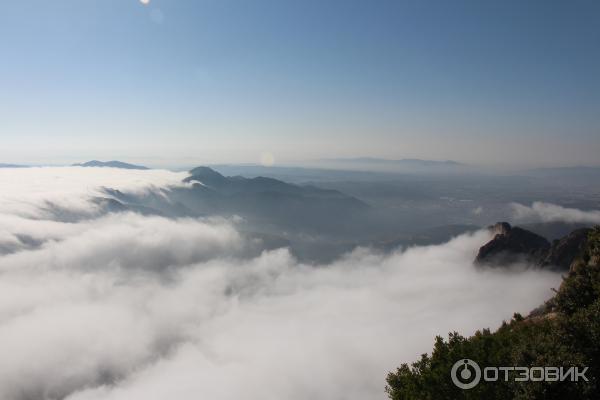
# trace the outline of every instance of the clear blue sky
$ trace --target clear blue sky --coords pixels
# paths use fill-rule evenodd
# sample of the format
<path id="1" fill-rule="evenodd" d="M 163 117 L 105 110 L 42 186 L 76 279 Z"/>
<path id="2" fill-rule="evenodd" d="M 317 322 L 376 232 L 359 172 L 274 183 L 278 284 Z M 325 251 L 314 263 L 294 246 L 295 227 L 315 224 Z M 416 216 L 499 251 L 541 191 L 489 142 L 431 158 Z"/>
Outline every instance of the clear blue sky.
<path id="1" fill-rule="evenodd" d="M 600 1 L 528 1 L 242 0 L 151 0 L 146 6 L 138 0 L 6 0 L 0 11 L 0 162 L 66 162 L 96 158 L 118 158 L 155 164 L 210 162 L 254 162 L 267 151 L 280 163 L 317 158 L 368 156 L 398 158 L 451 159 L 473 163 L 547 165 L 600 164 Z"/>

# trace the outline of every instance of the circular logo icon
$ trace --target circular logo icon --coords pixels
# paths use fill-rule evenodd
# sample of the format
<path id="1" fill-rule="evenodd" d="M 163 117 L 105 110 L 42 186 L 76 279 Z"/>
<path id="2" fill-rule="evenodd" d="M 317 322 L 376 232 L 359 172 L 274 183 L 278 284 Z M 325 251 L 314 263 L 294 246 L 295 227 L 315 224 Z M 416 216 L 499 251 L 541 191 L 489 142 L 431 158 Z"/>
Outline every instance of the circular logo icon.
<path id="1" fill-rule="evenodd" d="M 480 382 L 481 376 L 481 370 L 479 366 L 475 361 L 468 359 L 461 359 L 454 364 L 451 370 L 451 377 L 453 382 L 458 388 L 466 390 L 474 388 Z"/>

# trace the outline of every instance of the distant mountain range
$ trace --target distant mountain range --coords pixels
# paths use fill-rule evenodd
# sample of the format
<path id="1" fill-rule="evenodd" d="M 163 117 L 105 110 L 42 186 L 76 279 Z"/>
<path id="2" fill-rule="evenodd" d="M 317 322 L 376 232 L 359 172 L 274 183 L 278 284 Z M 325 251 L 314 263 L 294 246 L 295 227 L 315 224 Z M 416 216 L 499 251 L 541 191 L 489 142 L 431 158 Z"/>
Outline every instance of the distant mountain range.
<path id="1" fill-rule="evenodd" d="M 27 168 L 30 166 L 22 165 L 12 164 L 8 164 L 0 163 L 0 168 Z"/>
<path id="2" fill-rule="evenodd" d="M 70 166 L 81 167 L 105 167 L 125 169 L 148 170 L 148 167 L 136 165 L 114 160 L 105 162 L 96 160 L 92 160 L 84 163 L 79 163 L 73 164 Z M 33 167 L 32 165 L 14 164 L 4 163 L 0 163 L 0 168 L 29 168 Z M 42 166 L 41 164 L 37 166 Z"/>
<path id="3" fill-rule="evenodd" d="M 84 163 L 73 164 L 73 166 L 82 167 L 105 167 L 125 169 L 148 170 L 149 168 L 142 166 L 136 165 L 114 160 L 105 162 L 96 160 L 92 160 Z"/>
<path id="4" fill-rule="evenodd" d="M 465 164 L 450 160 L 441 161 L 417 159 L 388 159 L 368 157 L 360 157 L 356 158 L 346 158 L 326 159 L 320 160 L 325 162 L 346 163 L 350 164 L 355 163 L 367 164 L 386 165 L 413 166 L 423 167 L 442 166 L 467 166 Z"/>
<path id="5" fill-rule="evenodd" d="M 238 215 L 257 226 L 264 228 L 263 233 L 277 233 L 295 231 L 308 231 L 320 234 L 336 232 L 343 235 L 351 224 L 353 232 L 363 224 L 370 206 L 356 198 L 335 190 L 323 189 L 307 185 L 297 185 L 266 177 L 246 178 L 239 176 L 225 176 L 208 167 L 199 167 L 193 169 L 185 180 L 191 186 L 172 188 L 161 195 L 151 194 L 131 195 L 112 190 L 107 190 L 108 195 L 126 206 L 147 207 L 167 216 L 229 216 Z"/>
<path id="6" fill-rule="evenodd" d="M 309 220 L 317 226 L 327 221 L 342 225 L 344 220 L 359 212 L 366 210 L 369 206 L 356 198 L 342 193 L 336 190 L 323 189 L 312 186 L 297 185 L 266 177 L 246 178 L 240 176 L 226 177 L 208 167 L 199 167 L 190 171 L 190 176 L 184 181 L 193 184 L 192 189 L 186 194 L 191 196 L 196 200 L 189 204 L 190 207 L 199 204 L 213 212 L 222 212 L 244 214 L 276 221 L 285 221 L 293 225 L 305 225 Z"/>
<path id="7" fill-rule="evenodd" d="M 365 236 L 364 232 L 368 224 L 373 223 L 371 216 L 372 207 L 359 199 L 336 190 L 324 189 L 309 185 L 298 185 L 267 177 L 246 178 L 239 176 L 226 176 L 208 167 L 199 167 L 191 170 L 189 176 L 183 180 L 189 185 L 169 188 L 154 192 L 127 193 L 108 188 L 104 189 L 105 196 L 94 199 L 103 212 L 131 211 L 146 214 L 161 215 L 167 217 L 223 217 L 234 220 L 240 232 L 264 243 L 267 248 L 288 247 L 295 256 L 307 262 L 325 262 L 353 249 Z"/>
<path id="8" fill-rule="evenodd" d="M 345 158 L 323 159 L 315 161 L 315 166 L 338 169 L 345 169 L 380 172 L 388 172 L 416 174 L 454 174 L 462 172 L 478 172 L 478 170 L 469 165 L 450 160 L 442 160 L 442 161 L 418 159 L 389 159 L 369 157 L 359 157 L 357 158 Z"/>
<path id="9" fill-rule="evenodd" d="M 247 178 L 240 176 L 233 176 L 227 177 L 208 167 L 199 167 L 191 170 L 189 177 L 184 180 L 185 182 L 198 183 L 203 190 L 207 190 L 229 196 L 237 195 L 262 194 L 296 196 L 302 196 L 308 199 L 329 199 L 351 201 L 358 207 L 365 207 L 366 204 L 350 196 L 348 196 L 336 190 L 323 189 L 308 185 L 299 185 L 287 183 L 277 179 L 259 176 L 254 178 Z"/>

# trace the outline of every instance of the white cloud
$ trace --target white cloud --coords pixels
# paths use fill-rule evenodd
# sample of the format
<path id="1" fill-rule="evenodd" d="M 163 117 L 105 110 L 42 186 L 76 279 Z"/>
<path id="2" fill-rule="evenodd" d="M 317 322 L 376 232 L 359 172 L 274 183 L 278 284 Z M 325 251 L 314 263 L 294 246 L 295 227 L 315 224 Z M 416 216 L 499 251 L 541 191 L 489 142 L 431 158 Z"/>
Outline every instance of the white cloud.
<path id="1" fill-rule="evenodd" d="M 494 327 L 517 311 L 526 312 L 551 296 L 550 288 L 559 284 L 560 275 L 532 270 L 521 271 L 477 270 L 470 264 L 479 246 L 490 238 L 487 231 L 458 237 L 443 245 L 412 248 L 385 256 L 361 248 L 329 265 L 314 267 L 298 263 L 286 249 L 265 252 L 257 257 L 246 257 L 244 240 L 231 222 L 212 219 L 170 219 L 132 214 L 115 214 L 73 223 L 27 219 L 12 207 L 0 210 L 7 224 L 5 235 L 33 235 L 39 243 L 0 257 L 0 399 L 65 398 L 70 400 L 229 399 L 344 399 L 385 398 L 384 381 L 387 372 L 431 349 L 434 336 L 456 330 L 469 334 L 481 327 Z M 63 179 L 83 183 L 85 173 L 66 171 L 59 171 Z M 84 204 L 90 190 L 72 187 L 71 194 Z M 14 196 L 30 196 L 33 190 L 24 183 Z M 56 196 L 50 189 L 30 198 L 38 205 L 47 193 Z M 30 185 L 51 188 L 51 183 L 36 181 Z M 126 189 L 126 173 L 120 176 Z"/>
<path id="2" fill-rule="evenodd" d="M 182 180 L 189 174 L 185 172 L 173 172 L 165 170 L 131 170 L 112 168 L 56 167 L 39 167 L 37 168 L 0 168 L 0 186 L 3 190 L 0 194 L 0 214 L 21 215 L 31 217 L 47 217 L 45 210 L 48 205 L 59 205 L 63 208 L 76 211 L 88 211 L 95 206 L 89 202 L 92 197 L 104 195 L 102 189 L 106 187 L 131 193 L 139 193 L 156 189 L 183 185 Z"/>
<path id="3" fill-rule="evenodd" d="M 573 208 L 567 208 L 554 204 L 542 202 L 534 202 L 531 206 L 527 206 L 517 203 L 511 203 L 511 207 L 513 212 L 513 217 L 518 220 L 529 220 L 545 222 L 558 222 L 600 224 L 600 211 L 595 210 L 585 211 Z"/>

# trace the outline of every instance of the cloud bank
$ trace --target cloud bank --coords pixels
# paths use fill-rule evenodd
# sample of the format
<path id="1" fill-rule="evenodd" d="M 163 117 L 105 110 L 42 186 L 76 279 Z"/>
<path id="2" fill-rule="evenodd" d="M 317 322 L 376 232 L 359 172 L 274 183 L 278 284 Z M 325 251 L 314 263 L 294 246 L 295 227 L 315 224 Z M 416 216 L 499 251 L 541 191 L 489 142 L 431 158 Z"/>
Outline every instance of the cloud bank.
<path id="1" fill-rule="evenodd" d="M 529 220 L 545 222 L 558 222 L 577 223 L 600 224 L 600 211 L 593 210 L 591 211 L 585 211 L 573 208 L 567 208 L 554 204 L 542 202 L 534 202 L 531 206 L 527 206 L 517 203 L 512 203 L 511 206 L 514 218 L 518 220 Z"/>
<path id="2" fill-rule="evenodd" d="M 234 221 L 189 218 L 173 219 L 129 213 L 110 214 L 75 222 L 41 219 L 34 206 L 28 206 L 28 217 L 11 204 L 0 212 L 10 224 L 4 226 L 4 236 L 31 237 L 35 243 L 0 255 L 0 399 L 136 400 L 175 399 L 346 399 L 385 398 L 384 383 L 386 372 L 430 349 L 434 336 L 456 330 L 468 334 L 481 327 L 496 327 L 516 311 L 527 312 L 550 296 L 561 279 L 557 274 L 532 270 L 513 271 L 477 270 L 470 264 L 479 246 L 490 237 L 486 231 L 460 236 L 443 245 L 410 248 L 385 255 L 361 248 L 328 265 L 310 266 L 297 262 L 286 249 L 266 251 L 256 257 L 245 252 L 249 241 L 237 231 Z M 86 189 L 71 187 L 75 197 L 64 201 L 84 205 L 92 188 L 78 171 L 57 170 L 58 179 L 82 183 Z M 31 197 L 36 187 L 52 187 L 51 182 L 31 181 L 32 188 L 22 181 L 11 188 L 13 195 L 29 197 L 34 204 L 43 206 L 45 193 Z M 128 170 L 121 175 L 124 190 L 128 173 L 134 182 L 140 176 Z M 112 171 L 92 171 L 101 175 L 109 181 Z M 56 179 L 51 172 L 44 179 Z"/>
<path id="3" fill-rule="evenodd" d="M 158 188 L 166 188 L 183 185 L 182 181 L 188 174 L 184 172 L 173 172 L 165 170 L 130 170 L 113 168 L 55 167 L 17 168 L 17 169 L 4 168 L 0 169 L 0 186 L 3 190 L 0 194 L 0 214 L 9 214 L 30 217 L 49 217 L 49 207 L 55 206 L 74 212 L 89 212 L 95 207 L 91 200 L 96 197 L 104 195 L 103 188 L 108 188 L 136 194 L 154 190 Z"/>

